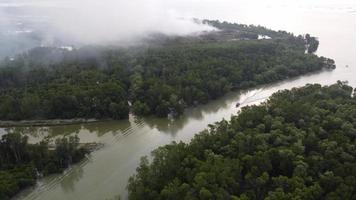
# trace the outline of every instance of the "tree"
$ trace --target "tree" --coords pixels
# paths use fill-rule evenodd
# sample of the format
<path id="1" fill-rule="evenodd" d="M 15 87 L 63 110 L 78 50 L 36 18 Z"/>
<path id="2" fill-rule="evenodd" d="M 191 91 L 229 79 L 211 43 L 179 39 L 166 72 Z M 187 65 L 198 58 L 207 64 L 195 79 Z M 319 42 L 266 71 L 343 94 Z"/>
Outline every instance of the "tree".
<path id="1" fill-rule="evenodd" d="M 353 89 L 341 82 L 330 86 L 310 85 L 296 89 L 280 91 L 272 95 L 269 100 L 261 105 L 244 107 L 238 116 L 233 116 L 230 121 L 224 120 L 210 126 L 208 130 L 196 135 L 189 144 L 175 143 L 161 147 L 153 152 L 150 164 L 146 158 L 137 169 L 137 174 L 131 177 L 128 185 L 129 199 L 174 199 L 178 197 L 185 199 L 309 199 L 356 199 L 355 192 L 356 175 L 354 169 L 356 165 L 356 157 L 355 138 L 352 133 L 356 125 L 356 99 L 350 96 Z"/>

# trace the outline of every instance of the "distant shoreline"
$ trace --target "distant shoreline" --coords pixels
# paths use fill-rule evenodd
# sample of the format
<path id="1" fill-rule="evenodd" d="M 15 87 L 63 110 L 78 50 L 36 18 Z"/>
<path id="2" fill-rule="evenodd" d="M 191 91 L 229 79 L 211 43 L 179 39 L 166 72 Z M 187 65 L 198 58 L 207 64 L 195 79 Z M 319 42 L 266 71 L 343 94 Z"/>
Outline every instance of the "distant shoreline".
<path id="1" fill-rule="evenodd" d="M 0 128 L 19 127 L 27 127 L 46 126 L 52 126 L 69 125 L 85 123 L 91 123 L 103 121 L 107 121 L 110 119 L 99 119 L 101 120 L 95 119 L 82 119 L 78 118 L 80 119 L 63 119 L 43 120 L 32 120 L 12 121 L 0 121 Z"/>

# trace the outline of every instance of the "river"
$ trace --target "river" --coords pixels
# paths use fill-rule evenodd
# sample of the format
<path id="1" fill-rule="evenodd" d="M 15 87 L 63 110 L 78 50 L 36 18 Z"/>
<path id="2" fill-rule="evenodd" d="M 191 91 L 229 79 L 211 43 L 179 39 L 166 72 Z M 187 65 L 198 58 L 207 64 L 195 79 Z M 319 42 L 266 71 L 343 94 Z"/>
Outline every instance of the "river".
<path id="1" fill-rule="evenodd" d="M 214 18 L 244 23 L 259 24 L 275 29 L 287 30 L 297 34 L 308 33 L 319 37 L 321 44 L 317 54 L 335 59 L 338 68 L 333 71 L 326 71 L 296 78 L 239 92 L 232 92 L 219 99 L 195 108 L 189 108 L 179 119 L 173 120 L 153 118 L 152 117 L 139 119 L 131 115 L 129 120 L 49 127 L 0 129 L 0 134 L 16 131 L 29 135 L 30 141 L 35 142 L 46 136 L 57 137 L 76 134 L 81 138 L 81 142 L 101 142 L 106 145 L 99 150 L 94 152 L 84 161 L 68 170 L 64 174 L 52 176 L 40 180 L 36 186 L 23 192 L 14 199 L 23 200 L 102 200 L 119 195 L 126 200 L 127 196 L 126 186 L 128 178 L 133 175 L 142 155 L 149 155 L 151 151 L 160 146 L 176 141 L 189 142 L 195 134 L 205 129 L 207 125 L 230 117 L 239 111 L 235 106 L 238 101 L 243 106 L 260 103 L 278 90 L 302 86 L 308 83 L 319 83 L 325 85 L 334 83 L 338 80 L 348 81 L 350 85 L 356 87 L 356 5 L 350 1 L 343 3 L 325 4 L 320 1 L 315 1 L 321 4 L 303 5 L 286 5 L 281 1 L 276 5 L 259 5 L 247 3 L 242 5 L 214 5 L 213 1 L 207 1 L 212 3 L 208 5 L 201 5 L 200 10 L 195 0 L 190 6 L 182 5 L 178 8 L 184 13 L 201 18 Z"/>

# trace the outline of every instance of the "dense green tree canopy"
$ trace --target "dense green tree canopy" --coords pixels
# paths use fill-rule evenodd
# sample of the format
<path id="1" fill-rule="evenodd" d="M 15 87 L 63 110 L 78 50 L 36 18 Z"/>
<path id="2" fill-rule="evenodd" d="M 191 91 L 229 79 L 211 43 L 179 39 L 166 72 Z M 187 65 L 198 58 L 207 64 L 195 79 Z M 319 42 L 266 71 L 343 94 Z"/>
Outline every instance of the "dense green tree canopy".
<path id="1" fill-rule="evenodd" d="M 214 21 L 203 21 L 221 30 L 203 34 L 198 36 L 174 37 L 156 36 L 145 45 L 118 49 L 114 48 L 86 47 L 71 51 L 55 48 L 37 48 L 18 56 L 13 60 L 8 59 L 2 62 L 0 69 L 0 120 L 49 119 L 59 118 L 63 119 L 80 118 L 109 118 L 118 119 L 127 118 L 130 110 L 139 115 L 154 115 L 165 117 L 169 114 L 176 115 L 182 113 L 185 107 L 204 103 L 221 96 L 233 89 L 239 89 L 280 80 L 323 69 L 334 67 L 333 60 L 305 53 L 309 48 L 313 48 L 310 53 L 317 49 L 316 39 L 308 34 L 306 38 L 281 31 L 277 32 L 262 27 L 250 26 Z M 266 35 L 272 39 L 259 40 L 257 35 Z"/>
<path id="2" fill-rule="evenodd" d="M 8 200 L 22 189 L 35 184 L 39 174 L 45 175 L 62 172 L 65 169 L 71 164 L 79 162 L 88 151 L 83 148 L 79 148 L 79 139 L 76 135 L 68 138 L 60 138 L 55 141 L 55 149 L 51 150 L 49 149 L 48 142 L 44 141 L 38 144 L 28 144 L 27 140 L 27 136 L 23 136 L 17 133 L 3 135 L 0 141 L 0 200 Z"/>
<path id="3" fill-rule="evenodd" d="M 189 144 L 181 143 L 175 143 L 159 148 L 153 152 L 153 160 L 149 163 L 147 158 L 143 158 L 141 164 L 137 169 L 137 174 L 130 179 L 128 187 L 130 200 L 164 199 L 177 200 L 211 199 L 254 200 L 261 199 L 274 200 L 291 199 L 330 200 L 356 199 L 356 98 L 351 96 L 352 88 L 340 82 L 333 86 L 308 85 L 302 88 L 282 91 L 275 93 L 268 101 L 257 106 L 251 106 L 243 108 L 239 115 L 232 117 L 230 121 L 223 120 L 196 136 Z"/>

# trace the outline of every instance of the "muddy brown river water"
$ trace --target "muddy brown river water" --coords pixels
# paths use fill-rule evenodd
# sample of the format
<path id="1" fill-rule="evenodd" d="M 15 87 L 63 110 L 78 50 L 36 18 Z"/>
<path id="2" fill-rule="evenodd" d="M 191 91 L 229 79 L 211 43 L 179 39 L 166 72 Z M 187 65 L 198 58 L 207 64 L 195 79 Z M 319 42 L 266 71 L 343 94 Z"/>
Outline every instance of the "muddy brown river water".
<path id="1" fill-rule="evenodd" d="M 126 187 L 128 178 L 133 175 L 142 155 L 149 155 L 151 151 L 160 146 L 176 141 L 189 142 L 195 134 L 205 129 L 207 125 L 224 119 L 228 119 L 239 111 L 235 106 L 238 101 L 243 106 L 260 103 L 278 90 L 302 86 L 308 83 L 319 83 L 325 85 L 334 83 L 338 80 L 348 81 L 351 86 L 356 86 L 356 4 L 326 5 L 301 5 L 293 7 L 281 3 L 277 5 L 262 5 L 253 9 L 249 4 L 243 6 L 235 12 L 233 9 L 206 5 L 200 9 L 194 9 L 194 5 L 180 9 L 194 16 L 202 18 L 217 18 L 245 23 L 261 24 L 271 28 L 287 30 L 297 34 L 308 33 L 318 36 L 321 44 L 317 54 L 335 59 L 338 68 L 333 71 L 326 71 L 296 78 L 239 92 L 233 92 L 217 100 L 195 108 L 189 108 L 180 119 L 173 120 L 153 118 L 152 117 L 138 119 L 131 115 L 129 120 L 60 126 L 28 128 L 30 127 L 0 129 L 0 135 L 9 132 L 17 131 L 29 136 L 31 142 L 36 142 L 47 136 L 52 137 L 77 134 L 83 142 L 100 142 L 106 144 L 103 148 L 94 152 L 84 161 L 68 170 L 64 174 L 52 176 L 40 180 L 36 186 L 23 192 L 14 199 L 23 200 L 98 200 L 112 198 L 118 194 L 124 199 L 128 198 Z"/>

